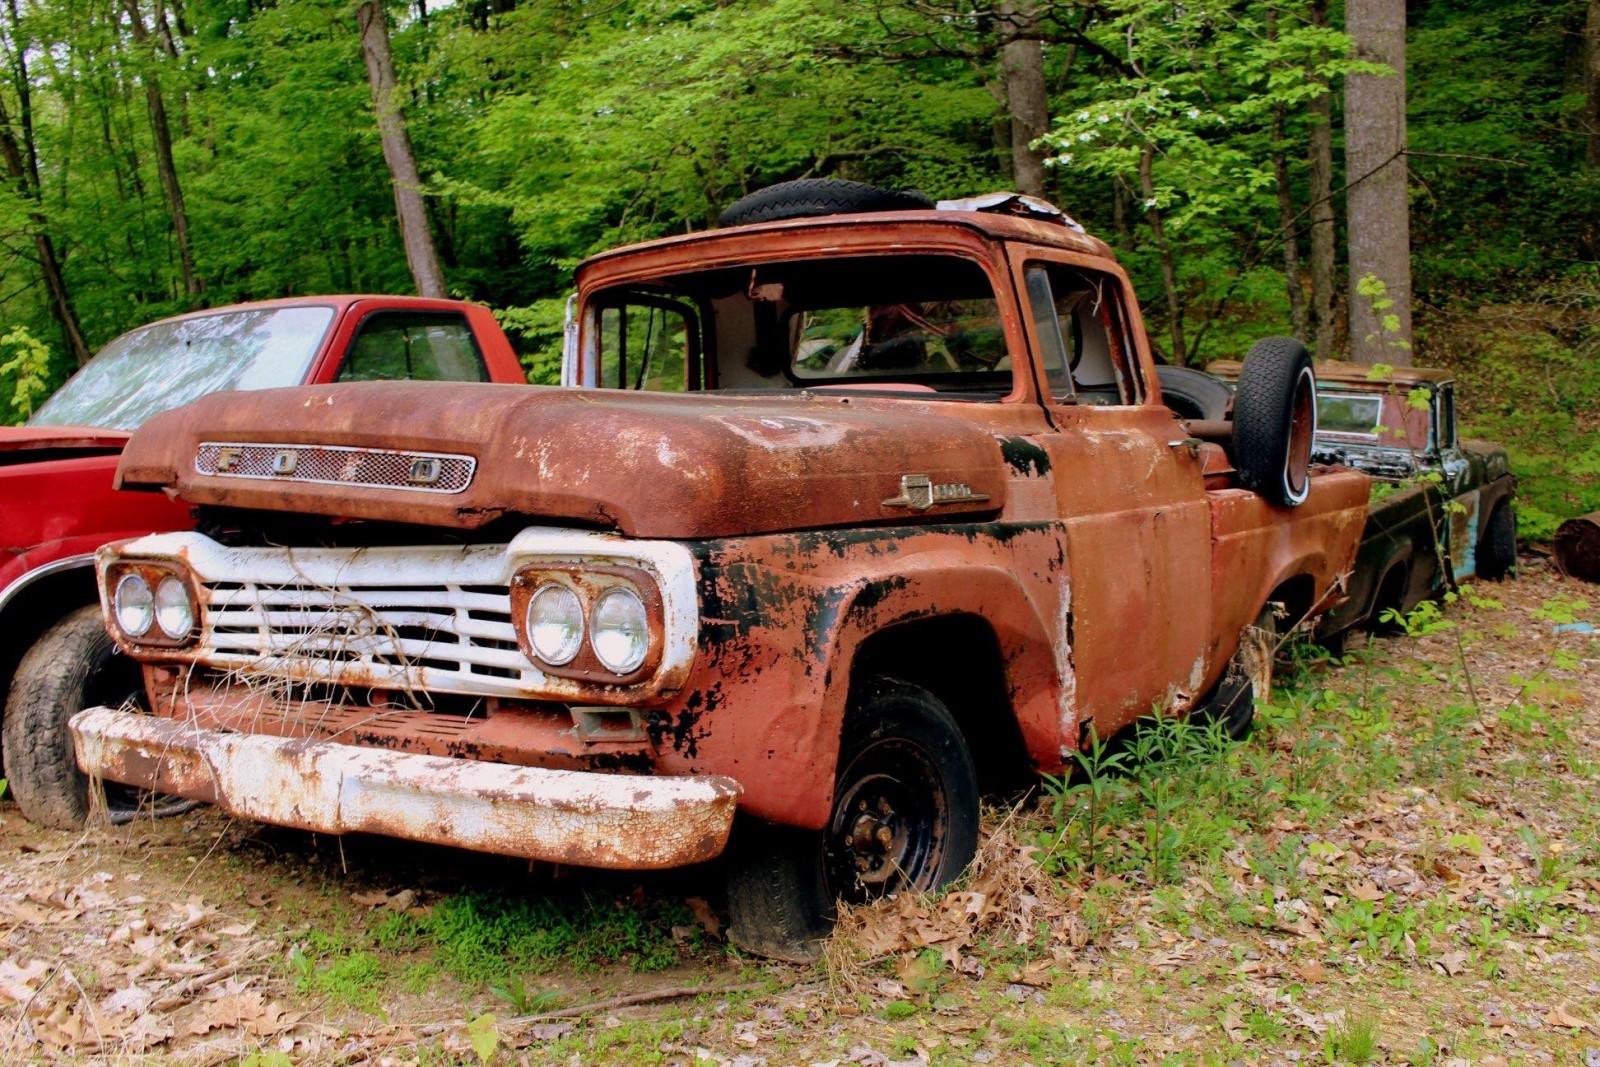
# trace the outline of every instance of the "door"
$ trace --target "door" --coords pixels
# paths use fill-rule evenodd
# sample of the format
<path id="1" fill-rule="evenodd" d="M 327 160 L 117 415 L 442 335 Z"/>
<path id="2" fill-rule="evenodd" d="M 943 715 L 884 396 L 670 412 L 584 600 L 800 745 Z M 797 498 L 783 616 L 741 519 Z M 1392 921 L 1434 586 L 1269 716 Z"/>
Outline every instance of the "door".
<path id="1" fill-rule="evenodd" d="M 1216 651 L 1211 645 L 1211 519 L 1198 458 L 1182 426 L 1167 408 L 1149 397 L 1135 311 L 1120 277 L 1032 251 L 1017 265 L 1034 349 L 1039 354 L 1053 430 L 1038 441 L 1050 457 L 1056 503 L 1064 522 L 1070 554 L 1072 651 L 1081 732 L 1090 717 L 1102 738 L 1153 708 L 1187 709 L 1204 692 Z"/>

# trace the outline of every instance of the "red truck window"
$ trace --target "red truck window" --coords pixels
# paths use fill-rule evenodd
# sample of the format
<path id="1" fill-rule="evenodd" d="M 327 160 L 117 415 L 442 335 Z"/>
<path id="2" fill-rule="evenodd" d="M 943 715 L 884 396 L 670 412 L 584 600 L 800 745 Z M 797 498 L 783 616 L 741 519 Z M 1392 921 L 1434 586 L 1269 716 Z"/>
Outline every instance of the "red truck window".
<path id="1" fill-rule="evenodd" d="M 210 312 L 149 324 L 117 337 L 34 414 L 31 425 L 85 425 L 133 430 L 150 417 L 215 391 L 260 389 L 301 384 L 334 317 L 334 309 L 323 304 Z"/>
<path id="2" fill-rule="evenodd" d="M 472 330 L 463 315 L 451 312 L 380 311 L 369 314 L 362 322 L 337 373 L 336 381 L 405 380 L 482 382 L 490 379 Z"/>

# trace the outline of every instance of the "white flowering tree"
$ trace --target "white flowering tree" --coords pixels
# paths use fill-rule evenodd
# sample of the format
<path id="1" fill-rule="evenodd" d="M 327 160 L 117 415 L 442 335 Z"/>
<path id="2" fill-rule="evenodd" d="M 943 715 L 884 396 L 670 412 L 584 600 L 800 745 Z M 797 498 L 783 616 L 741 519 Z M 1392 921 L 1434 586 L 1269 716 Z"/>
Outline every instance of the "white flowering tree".
<path id="1" fill-rule="evenodd" d="M 1273 254 L 1297 248 L 1307 228 L 1307 203 L 1296 203 L 1288 184 L 1290 171 L 1309 165 L 1303 155 L 1291 162 L 1286 145 L 1306 145 L 1313 100 L 1326 94 L 1332 81 L 1354 70 L 1383 71 L 1351 60 L 1348 37 L 1317 22 L 1311 1 L 1268 3 L 1235 0 L 1107 0 L 1106 16 L 1094 29 L 1104 48 L 1122 58 L 1075 106 L 1060 113 L 1045 140 L 1050 152 L 1046 162 L 1064 189 L 1085 178 L 1110 179 L 1117 190 L 1117 228 L 1128 255 L 1158 260 L 1168 319 L 1167 359 L 1180 364 L 1205 358 L 1208 333 L 1215 348 L 1228 342 L 1225 312 L 1266 299 L 1286 280 Z M 1286 282 L 1296 297 L 1303 283 L 1295 268 Z"/>

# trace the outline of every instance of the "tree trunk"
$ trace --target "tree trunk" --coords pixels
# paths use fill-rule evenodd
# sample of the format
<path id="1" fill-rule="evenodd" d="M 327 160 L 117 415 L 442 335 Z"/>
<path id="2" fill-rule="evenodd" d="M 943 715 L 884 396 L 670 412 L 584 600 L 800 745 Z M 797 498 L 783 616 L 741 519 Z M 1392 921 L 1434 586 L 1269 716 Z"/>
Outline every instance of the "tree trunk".
<path id="1" fill-rule="evenodd" d="M 1586 101 L 1586 161 L 1589 167 L 1600 168 L 1600 0 L 1588 0 L 1584 51 L 1587 88 Z"/>
<path id="2" fill-rule="evenodd" d="M 60 263 L 43 212 L 31 209 L 28 215 L 33 238 L 52 313 L 61 329 L 64 342 L 78 365 L 86 363 L 92 354 L 84 338 L 69 297 Z M 0 102 L 0 157 L 4 160 L 7 174 L 19 187 L 24 197 L 36 205 L 40 199 L 39 189 L 30 180 L 25 153 L 11 132 L 9 116 Z"/>
<path id="3" fill-rule="evenodd" d="M 1310 328 L 1313 353 L 1318 360 L 1333 357 L 1336 330 L 1335 305 L 1336 229 L 1333 192 L 1332 93 L 1324 92 L 1310 100 L 1309 161 L 1310 274 L 1311 280 Z M 1311 22 L 1320 27 L 1328 24 L 1328 0 L 1314 0 L 1310 7 Z M 1326 79 L 1316 79 L 1326 88 Z"/>
<path id="4" fill-rule="evenodd" d="M 1405 84 L 1405 0 L 1347 0 L 1347 26 L 1358 58 L 1386 64 L 1396 73 L 1387 76 L 1351 75 L 1346 79 L 1345 114 L 1349 278 L 1350 356 L 1355 362 L 1409 365 L 1412 331 L 1406 145 Z M 1374 310 L 1372 298 L 1357 292 L 1362 279 L 1370 276 L 1382 283 L 1391 308 Z"/>
<path id="5" fill-rule="evenodd" d="M 1295 337 L 1303 339 L 1308 336 L 1306 307 L 1301 275 L 1298 236 L 1296 232 L 1296 216 L 1285 142 L 1286 106 L 1280 102 L 1273 106 L 1270 131 L 1271 154 L 1279 213 L 1279 237 L 1282 242 L 1282 252 L 1292 331 Z M 1268 9 L 1266 27 L 1268 39 L 1274 42 L 1277 38 L 1276 10 Z"/>
<path id="6" fill-rule="evenodd" d="M 408 261 L 418 293 L 427 297 L 445 297 L 447 293 L 431 234 L 421 188 L 421 183 L 405 121 L 399 107 L 387 20 L 382 0 L 365 0 L 357 10 L 357 21 L 371 88 L 384 157 L 390 173 L 399 225 Z"/>
<path id="7" fill-rule="evenodd" d="M 1048 131 L 1048 102 L 1044 74 L 1042 44 L 1038 38 L 1019 37 L 1008 41 L 1002 46 L 1000 58 L 1010 129 L 1013 182 L 1016 191 L 1036 197 L 1044 197 L 1044 153 L 1031 145 Z M 1009 0 L 1000 6 L 1005 25 L 1003 32 L 1009 35 L 1035 33 L 1030 4 L 1022 0 Z"/>
<path id="8" fill-rule="evenodd" d="M 145 81 L 147 104 L 153 130 L 158 172 L 168 203 L 173 222 L 185 292 L 190 298 L 199 296 L 203 288 L 195 270 L 190 241 L 186 208 L 172 153 L 172 140 L 163 98 L 158 84 L 152 76 Z"/>
<path id="9" fill-rule="evenodd" d="M 11 118 L 0 98 L 0 156 L 4 161 L 7 174 L 17 186 L 23 197 L 33 205 L 28 214 L 33 239 L 48 297 L 51 311 L 61 330 L 64 343 L 78 366 L 86 363 L 92 354 L 83 335 L 67 290 L 63 272 L 42 206 L 43 194 L 39 173 L 37 147 L 34 134 L 29 79 L 26 57 L 32 43 L 21 39 L 21 24 L 16 0 L 8 0 L 7 7 L 13 31 L 13 75 L 19 97 L 19 125 L 23 138 L 20 144 L 13 132 Z"/>
<path id="10" fill-rule="evenodd" d="M 1147 205 L 1146 211 L 1157 246 L 1169 318 L 1169 332 L 1172 344 L 1170 360 L 1174 365 L 1187 366 L 1187 355 L 1184 337 L 1184 303 L 1176 282 L 1174 258 L 1164 232 L 1163 212 L 1155 203 L 1155 190 L 1153 180 L 1154 145 L 1146 144 L 1140 158 L 1139 173 L 1142 194 Z"/>
<path id="11" fill-rule="evenodd" d="M 171 129 L 158 77 L 152 64 L 143 77 L 147 108 L 152 130 L 158 171 L 172 220 L 186 295 L 192 298 L 200 295 L 202 287 L 195 270 L 189 235 L 189 225 L 184 198 L 173 158 Z M 137 0 L 124 0 L 124 7 L 128 15 L 130 31 L 136 43 L 148 51 L 164 51 L 163 45 L 152 41 Z"/>

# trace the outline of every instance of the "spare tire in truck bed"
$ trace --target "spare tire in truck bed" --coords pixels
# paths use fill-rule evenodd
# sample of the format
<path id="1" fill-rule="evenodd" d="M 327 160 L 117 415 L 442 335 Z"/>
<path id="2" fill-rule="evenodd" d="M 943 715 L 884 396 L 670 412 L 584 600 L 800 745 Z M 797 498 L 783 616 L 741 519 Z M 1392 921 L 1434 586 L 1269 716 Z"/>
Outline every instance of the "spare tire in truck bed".
<path id="1" fill-rule="evenodd" d="M 776 184 L 756 191 L 736 201 L 722 212 L 718 221 L 723 226 L 840 214 L 931 209 L 935 206 L 932 200 L 919 192 L 890 190 L 864 183 L 840 179 L 801 179 Z"/>

